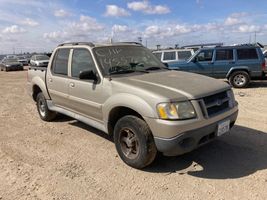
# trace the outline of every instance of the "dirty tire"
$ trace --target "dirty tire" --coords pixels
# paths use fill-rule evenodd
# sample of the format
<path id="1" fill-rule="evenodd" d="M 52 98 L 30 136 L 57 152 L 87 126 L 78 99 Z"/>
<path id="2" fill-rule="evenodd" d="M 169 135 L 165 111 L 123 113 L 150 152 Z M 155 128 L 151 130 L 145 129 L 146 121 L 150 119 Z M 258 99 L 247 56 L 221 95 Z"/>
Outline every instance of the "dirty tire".
<path id="1" fill-rule="evenodd" d="M 235 88 L 246 88 L 248 85 L 250 81 L 250 78 L 248 73 L 244 71 L 237 71 L 233 72 L 230 76 L 229 80 L 231 85 Z"/>
<path id="2" fill-rule="evenodd" d="M 43 94 L 43 93 L 40 92 L 37 96 L 36 100 L 37 108 L 40 118 L 45 121 L 52 121 L 56 116 L 56 112 L 50 111 L 48 108 L 46 100 Z"/>
<path id="3" fill-rule="evenodd" d="M 118 153 L 121 159 L 128 165 L 134 168 L 140 169 L 145 167 L 152 163 L 157 155 L 157 151 L 152 134 L 148 126 L 145 121 L 135 116 L 128 115 L 123 117 L 116 123 L 114 131 L 114 142 Z"/>

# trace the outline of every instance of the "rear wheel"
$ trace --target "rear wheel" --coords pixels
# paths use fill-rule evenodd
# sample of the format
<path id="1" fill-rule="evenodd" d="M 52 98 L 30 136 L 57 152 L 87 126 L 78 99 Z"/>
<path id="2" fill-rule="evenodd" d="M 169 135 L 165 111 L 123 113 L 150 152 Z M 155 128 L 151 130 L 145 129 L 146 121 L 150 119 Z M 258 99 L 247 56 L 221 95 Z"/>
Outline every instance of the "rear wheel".
<path id="1" fill-rule="evenodd" d="M 140 169 L 145 167 L 152 163 L 156 157 L 157 151 L 152 134 L 148 126 L 145 121 L 135 116 L 128 115 L 123 117 L 116 123 L 114 131 L 114 140 L 117 151 L 121 159 L 128 165 L 132 167 Z"/>
<path id="2" fill-rule="evenodd" d="M 43 94 L 43 93 L 40 92 L 37 96 L 36 100 L 38 113 L 39 113 L 40 118 L 45 121 L 52 121 L 56 116 L 56 112 L 50 111 L 48 108 L 46 100 Z"/>
<path id="3" fill-rule="evenodd" d="M 235 71 L 237 72 L 233 72 L 230 76 L 229 80 L 232 86 L 236 88 L 243 88 L 247 87 L 250 81 L 250 78 L 248 73 L 244 71 Z"/>

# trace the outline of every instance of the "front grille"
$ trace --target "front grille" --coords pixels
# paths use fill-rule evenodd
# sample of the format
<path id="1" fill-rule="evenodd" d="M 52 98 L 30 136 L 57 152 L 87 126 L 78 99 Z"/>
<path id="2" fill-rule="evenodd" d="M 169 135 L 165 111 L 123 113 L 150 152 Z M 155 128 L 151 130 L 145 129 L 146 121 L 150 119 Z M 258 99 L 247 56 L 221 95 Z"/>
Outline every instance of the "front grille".
<path id="1" fill-rule="evenodd" d="M 230 98 L 228 96 L 227 91 L 225 91 L 220 93 L 219 93 L 209 96 L 203 98 L 202 101 L 204 103 L 200 103 L 200 105 L 202 109 L 203 114 L 207 117 L 211 117 L 224 111 L 228 109 L 229 109 L 229 102 Z M 203 107 L 204 105 L 204 109 Z"/>

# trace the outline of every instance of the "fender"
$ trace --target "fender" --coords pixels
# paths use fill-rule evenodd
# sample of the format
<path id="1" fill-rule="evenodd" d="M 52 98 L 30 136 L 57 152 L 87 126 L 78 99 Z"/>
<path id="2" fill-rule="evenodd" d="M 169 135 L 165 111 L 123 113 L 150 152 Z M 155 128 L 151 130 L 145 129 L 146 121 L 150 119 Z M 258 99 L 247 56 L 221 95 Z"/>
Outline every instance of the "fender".
<path id="1" fill-rule="evenodd" d="M 103 108 L 103 119 L 106 124 L 109 120 L 109 115 L 112 109 L 118 107 L 126 107 L 131 109 L 135 111 L 141 115 L 141 116 L 151 118 L 156 118 L 157 116 L 156 112 L 155 111 L 146 101 L 139 97 L 138 96 L 126 93 L 122 93 L 114 95 L 107 100 L 104 104 L 102 110 Z"/>
<path id="2" fill-rule="evenodd" d="M 33 93 L 33 88 L 35 85 L 39 87 L 41 90 L 46 99 L 49 100 L 50 98 L 50 97 L 47 90 L 46 85 L 44 81 L 43 79 L 42 81 L 42 78 L 38 76 L 35 76 L 31 81 L 31 88 Z"/>
<path id="3" fill-rule="evenodd" d="M 234 67 L 230 68 L 230 69 L 227 74 L 226 77 L 227 78 L 229 78 L 230 74 L 234 71 L 239 70 L 244 70 L 249 72 L 250 73 L 249 67 L 245 66 L 236 66 L 238 67 Z"/>

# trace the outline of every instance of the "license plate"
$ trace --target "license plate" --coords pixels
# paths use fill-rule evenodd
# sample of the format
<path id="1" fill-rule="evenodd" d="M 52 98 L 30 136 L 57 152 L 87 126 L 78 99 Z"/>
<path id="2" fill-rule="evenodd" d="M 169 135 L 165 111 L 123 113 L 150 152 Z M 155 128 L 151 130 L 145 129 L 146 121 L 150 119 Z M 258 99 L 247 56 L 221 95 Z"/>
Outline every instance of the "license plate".
<path id="1" fill-rule="evenodd" d="M 229 120 L 222 122 L 218 124 L 217 136 L 220 136 L 226 133 L 230 130 L 230 120 Z"/>

